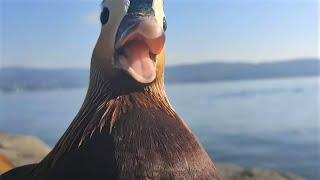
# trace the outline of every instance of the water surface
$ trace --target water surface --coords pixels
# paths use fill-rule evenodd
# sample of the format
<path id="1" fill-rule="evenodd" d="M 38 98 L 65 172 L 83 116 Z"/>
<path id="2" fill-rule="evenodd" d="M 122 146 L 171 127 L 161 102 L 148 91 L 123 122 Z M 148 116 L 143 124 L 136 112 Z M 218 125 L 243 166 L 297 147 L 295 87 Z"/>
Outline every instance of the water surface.
<path id="1" fill-rule="evenodd" d="M 246 167 L 262 167 L 294 172 L 308 179 L 320 179 L 320 152 L 319 99 L 318 95 L 319 91 L 317 78 L 302 78 L 300 79 L 287 79 L 244 81 L 213 83 L 167 85 L 167 91 L 171 101 L 176 110 L 183 118 L 197 135 L 213 159 L 218 162 L 234 163 Z M 56 143 L 58 139 L 66 129 L 80 107 L 85 95 L 85 89 L 77 89 L 73 90 L 62 90 L 14 93 L 0 93 L 0 133 L 37 135 L 52 146 Z"/>

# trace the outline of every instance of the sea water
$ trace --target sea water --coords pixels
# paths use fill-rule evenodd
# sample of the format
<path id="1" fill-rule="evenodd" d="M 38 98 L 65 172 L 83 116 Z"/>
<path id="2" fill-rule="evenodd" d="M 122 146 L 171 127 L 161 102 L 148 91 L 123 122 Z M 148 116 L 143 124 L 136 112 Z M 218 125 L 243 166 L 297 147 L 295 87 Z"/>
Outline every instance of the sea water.
<path id="1" fill-rule="evenodd" d="M 167 85 L 167 92 L 171 102 L 176 110 L 187 123 L 203 144 L 214 161 L 228 163 L 234 163 L 246 167 L 258 167 L 293 172 L 307 179 L 320 179 L 320 152 L 319 95 L 319 78 L 293 78 L 291 79 L 283 79 L 206 83 L 172 84 Z M 74 89 L 72 90 L 60 90 L 8 93 L 0 93 L 0 133 L 31 135 L 39 137 L 49 144 L 53 146 L 66 129 L 79 109 L 84 98 L 86 89 Z"/>

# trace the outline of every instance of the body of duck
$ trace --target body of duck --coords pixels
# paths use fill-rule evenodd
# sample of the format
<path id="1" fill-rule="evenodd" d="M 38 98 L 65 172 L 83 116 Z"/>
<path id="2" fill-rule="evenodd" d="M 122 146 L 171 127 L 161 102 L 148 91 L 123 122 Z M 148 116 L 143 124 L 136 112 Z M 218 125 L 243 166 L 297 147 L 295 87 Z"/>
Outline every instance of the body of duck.
<path id="1" fill-rule="evenodd" d="M 177 115 L 167 99 L 164 86 L 164 73 L 165 55 L 164 44 L 165 38 L 164 33 L 167 27 L 163 10 L 163 0 L 105 0 L 102 4 L 103 9 L 101 15 L 102 30 L 93 54 L 88 92 L 82 107 L 72 123 L 54 148 L 43 161 L 37 164 L 16 168 L 1 177 L 8 180 L 15 179 L 79 180 L 84 179 L 124 179 L 218 179 L 214 164 L 200 143 L 181 118 Z"/>

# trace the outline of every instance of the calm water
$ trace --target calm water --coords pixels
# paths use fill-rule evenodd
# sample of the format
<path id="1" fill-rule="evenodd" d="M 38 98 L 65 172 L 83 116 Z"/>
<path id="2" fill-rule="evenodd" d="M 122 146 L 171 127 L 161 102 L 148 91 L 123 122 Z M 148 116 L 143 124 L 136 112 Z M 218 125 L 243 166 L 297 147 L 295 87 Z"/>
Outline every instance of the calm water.
<path id="1" fill-rule="evenodd" d="M 292 172 L 296 173 L 308 179 L 320 179 L 320 137 L 318 83 L 319 79 L 315 78 L 305 79 L 285 79 L 216 83 L 168 85 L 167 90 L 171 100 L 178 113 L 182 116 L 204 144 L 209 153 L 215 161 L 220 162 L 235 163 L 247 167 L 263 167 Z M 27 134 L 38 136 L 51 145 L 55 144 L 73 118 L 82 103 L 85 93 L 85 88 L 75 90 L 61 90 L 38 92 L 29 92 L 6 94 L 0 94 L 0 133 Z"/>

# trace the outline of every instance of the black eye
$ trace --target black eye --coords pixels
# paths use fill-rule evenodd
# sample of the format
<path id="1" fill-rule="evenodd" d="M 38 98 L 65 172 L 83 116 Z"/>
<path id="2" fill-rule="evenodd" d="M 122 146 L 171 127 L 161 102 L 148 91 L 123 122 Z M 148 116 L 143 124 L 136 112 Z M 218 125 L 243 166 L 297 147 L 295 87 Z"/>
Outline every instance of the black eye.
<path id="1" fill-rule="evenodd" d="M 100 20 L 102 24 L 103 25 L 107 23 L 109 19 L 109 9 L 105 7 L 104 6 L 102 13 L 101 11 Z"/>
<path id="2" fill-rule="evenodd" d="M 163 19 L 163 30 L 166 31 L 167 29 L 167 22 L 165 16 Z"/>

